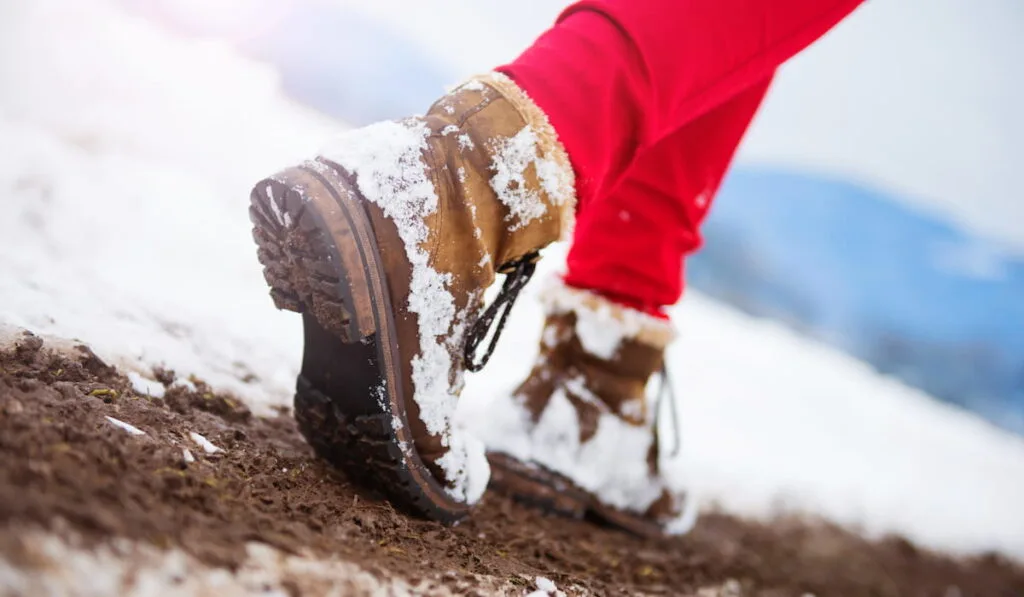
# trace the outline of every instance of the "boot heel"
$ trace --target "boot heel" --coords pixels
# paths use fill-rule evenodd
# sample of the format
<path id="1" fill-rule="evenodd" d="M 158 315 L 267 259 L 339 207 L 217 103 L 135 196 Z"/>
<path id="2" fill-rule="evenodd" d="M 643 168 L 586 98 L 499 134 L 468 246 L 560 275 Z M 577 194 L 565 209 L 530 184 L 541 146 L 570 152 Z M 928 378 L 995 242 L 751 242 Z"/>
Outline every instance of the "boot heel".
<path id="1" fill-rule="evenodd" d="M 285 170 L 258 183 L 251 193 L 250 217 L 264 274 L 276 307 L 302 313 L 305 349 L 294 402 L 299 429 L 318 455 L 344 471 L 353 480 L 382 492 L 395 504 L 417 514 L 451 524 L 467 515 L 469 507 L 448 495 L 419 458 L 407 419 L 404 382 L 401 376 L 394 313 L 372 224 L 354 189 L 354 182 L 335 166 L 319 160 Z"/>
<path id="2" fill-rule="evenodd" d="M 264 268 L 264 276 L 270 288 L 271 297 L 278 308 L 313 315 L 324 328 L 337 335 L 346 343 L 356 342 L 362 338 L 354 311 L 354 300 L 340 276 L 343 272 L 333 263 L 334 249 L 316 209 L 323 199 L 329 199 L 330 190 L 316 175 L 303 167 L 293 167 L 258 183 L 251 192 L 250 218 L 253 224 L 253 235 L 258 247 L 258 258 Z"/>

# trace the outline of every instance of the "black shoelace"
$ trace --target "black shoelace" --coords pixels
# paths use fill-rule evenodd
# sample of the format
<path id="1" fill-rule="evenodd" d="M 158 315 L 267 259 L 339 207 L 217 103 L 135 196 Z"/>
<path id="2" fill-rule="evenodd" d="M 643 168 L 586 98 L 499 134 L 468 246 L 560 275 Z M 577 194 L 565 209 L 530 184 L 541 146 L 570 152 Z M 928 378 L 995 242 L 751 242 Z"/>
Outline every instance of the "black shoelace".
<path id="1" fill-rule="evenodd" d="M 501 290 L 494 301 L 474 323 L 467 337 L 464 354 L 465 367 L 470 371 L 475 372 L 481 371 L 490 359 L 505 325 L 512 307 L 522 289 L 529 281 L 535 270 L 539 254 L 534 252 L 508 264 L 501 272 L 506 276 Z M 483 356 L 478 358 L 476 353 L 479 346 L 487 337 L 494 321 L 500 315 L 497 326 Z"/>
<path id="2" fill-rule="evenodd" d="M 492 303 L 474 323 L 467 337 L 464 353 L 465 367 L 472 372 L 478 372 L 484 368 L 492 356 L 512 308 L 522 289 L 529 281 L 534 273 L 539 257 L 539 253 L 531 253 L 503 268 L 502 273 L 506 275 L 501 291 Z M 669 405 L 673 435 L 673 446 L 670 457 L 678 456 L 681 446 L 679 416 L 672 382 L 666 365 L 662 364 L 661 373 L 661 382 L 655 406 L 654 428 L 655 442 L 659 442 L 659 424 L 663 403 L 667 399 Z M 480 344 L 486 339 L 498 315 L 501 314 L 491 339 L 483 356 L 478 358 L 476 353 Z"/>

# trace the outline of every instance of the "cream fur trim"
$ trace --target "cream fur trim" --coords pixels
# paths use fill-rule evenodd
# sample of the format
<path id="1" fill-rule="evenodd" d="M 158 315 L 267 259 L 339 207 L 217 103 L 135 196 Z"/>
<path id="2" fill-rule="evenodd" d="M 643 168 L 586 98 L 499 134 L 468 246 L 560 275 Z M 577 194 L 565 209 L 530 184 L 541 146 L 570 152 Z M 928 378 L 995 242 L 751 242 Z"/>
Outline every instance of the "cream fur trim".
<path id="1" fill-rule="evenodd" d="M 511 103 L 537 136 L 540 156 L 551 161 L 557 169 L 557 188 L 549 188 L 545 189 L 551 203 L 559 208 L 561 236 L 563 240 L 571 239 L 574 226 L 577 201 L 575 187 L 575 176 L 569 156 L 559 139 L 556 131 L 543 111 L 512 79 L 502 73 L 491 72 L 473 77 L 469 81 L 478 81 L 492 88 Z"/>
<path id="2" fill-rule="evenodd" d="M 631 339 L 653 347 L 663 349 L 669 345 L 676 336 L 675 326 L 670 322 L 619 304 L 590 291 L 569 287 L 558 275 L 547 281 L 541 292 L 540 299 L 548 314 L 576 313 L 577 317 L 577 333 L 586 350 L 602 358 L 612 358 L 622 339 Z M 582 333 L 585 329 L 590 331 Z"/>

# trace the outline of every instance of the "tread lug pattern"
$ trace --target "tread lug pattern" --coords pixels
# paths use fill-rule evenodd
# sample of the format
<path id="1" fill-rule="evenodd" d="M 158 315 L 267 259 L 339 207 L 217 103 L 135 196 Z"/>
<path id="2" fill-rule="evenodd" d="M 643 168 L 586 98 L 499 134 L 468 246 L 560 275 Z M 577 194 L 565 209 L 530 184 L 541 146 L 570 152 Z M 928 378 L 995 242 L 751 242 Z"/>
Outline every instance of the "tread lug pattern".
<path id="1" fill-rule="evenodd" d="M 362 339 L 350 336 L 351 308 L 343 301 L 339 286 L 343 282 L 336 264 L 332 262 L 333 244 L 314 216 L 300 186 L 289 182 L 289 170 L 256 184 L 252 192 L 249 212 L 258 257 L 274 303 L 277 307 L 313 317 L 318 325 L 349 345 Z M 315 387 L 305 376 L 299 376 L 294 402 L 294 412 L 301 432 L 318 456 L 342 470 L 351 480 L 381 492 L 396 506 L 417 515 L 450 524 L 462 519 L 465 513 L 456 513 L 435 504 L 414 480 L 392 427 L 393 414 L 389 412 L 349 417 L 331 397 Z"/>
<path id="2" fill-rule="evenodd" d="M 401 458 L 401 451 L 392 437 L 389 414 L 372 415 L 349 418 L 337 409 L 330 398 L 315 388 L 305 378 L 299 377 L 294 408 L 300 431 L 318 455 L 342 470 L 354 481 L 379 491 L 396 506 L 421 516 L 450 524 L 462 519 L 438 508 L 416 486 Z"/>
<path id="3" fill-rule="evenodd" d="M 258 183 L 251 194 L 250 219 L 254 225 L 253 237 L 257 245 L 257 256 L 264 269 L 264 277 L 271 290 L 271 296 L 277 308 L 303 313 L 315 313 L 323 326 L 347 342 L 352 341 L 348 324 L 352 316 L 349 307 L 339 298 L 337 288 L 340 281 L 327 257 L 330 253 L 331 243 L 307 209 L 301 192 L 275 177 Z"/>

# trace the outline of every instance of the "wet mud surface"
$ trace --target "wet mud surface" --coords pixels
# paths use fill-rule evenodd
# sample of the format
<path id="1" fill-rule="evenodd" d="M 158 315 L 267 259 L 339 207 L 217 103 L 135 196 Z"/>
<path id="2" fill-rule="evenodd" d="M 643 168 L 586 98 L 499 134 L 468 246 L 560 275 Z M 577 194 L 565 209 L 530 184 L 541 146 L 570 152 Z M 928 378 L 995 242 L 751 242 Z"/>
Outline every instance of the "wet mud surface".
<path id="1" fill-rule="evenodd" d="M 59 354 L 48 349 L 38 337 L 24 336 L 14 348 L 0 350 L 0 556 L 17 563 L 10 538 L 24 528 L 71 528 L 93 547 L 113 538 L 133 539 L 163 548 L 178 547 L 211 566 L 234 568 L 246 559 L 245 542 L 262 542 L 289 553 L 343 557 L 370 572 L 416 581 L 438 579 L 459 592 L 472 593 L 479 574 L 505 580 L 528 593 L 534 576 L 546 576 L 568 593 L 607 595 L 656 594 L 687 595 L 715 585 L 734 595 L 977 595 L 1024 596 L 1024 569 L 993 553 L 959 560 L 920 549 L 898 536 L 872 542 L 826 522 L 792 519 L 756 523 L 722 514 L 706 514 L 689 536 L 672 540 L 646 541 L 582 521 L 551 517 L 489 492 L 471 520 L 451 528 L 406 516 L 370 492 L 354 485 L 312 455 L 287 412 L 271 418 L 253 416 L 238 398 L 214 393 L 200 382 L 181 383 L 170 371 L 157 372 L 166 394 L 159 399 L 137 393 L 128 379 L 85 349 Z M 115 425 L 107 416 L 131 425 L 145 433 L 136 436 Z M 219 449 L 208 452 L 192 434 L 199 434 Z"/>

